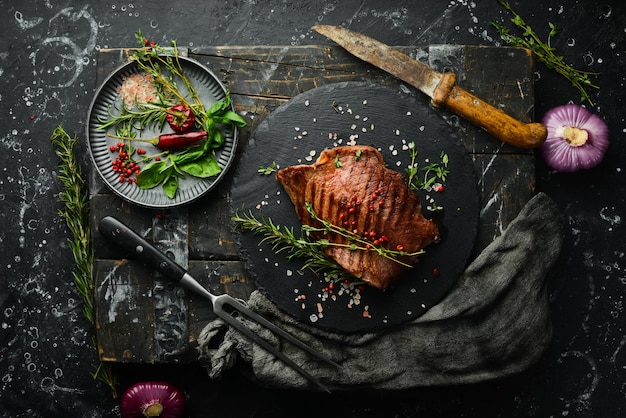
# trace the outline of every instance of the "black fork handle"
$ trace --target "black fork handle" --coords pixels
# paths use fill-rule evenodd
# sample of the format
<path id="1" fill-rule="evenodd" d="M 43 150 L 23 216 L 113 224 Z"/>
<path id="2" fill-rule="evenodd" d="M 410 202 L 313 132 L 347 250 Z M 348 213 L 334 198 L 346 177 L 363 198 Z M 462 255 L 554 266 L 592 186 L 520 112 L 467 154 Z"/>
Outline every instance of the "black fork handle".
<path id="1" fill-rule="evenodd" d="M 106 216 L 99 222 L 99 230 L 102 235 L 121 248 L 134 258 L 142 261 L 154 268 L 168 278 L 178 283 L 186 273 L 185 269 L 170 258 L 147 241 L 131 228 L 113 216 Z"/>

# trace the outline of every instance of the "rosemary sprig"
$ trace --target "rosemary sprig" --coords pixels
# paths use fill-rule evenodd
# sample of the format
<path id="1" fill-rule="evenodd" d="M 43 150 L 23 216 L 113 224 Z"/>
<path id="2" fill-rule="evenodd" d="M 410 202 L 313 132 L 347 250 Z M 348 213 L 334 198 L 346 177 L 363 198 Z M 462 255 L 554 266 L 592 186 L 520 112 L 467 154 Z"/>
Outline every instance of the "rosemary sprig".
<path id="1" fill-rule="evenodd" d="M 323 248 L 327 245 L 327 241 L 311 241 L 302 229 L 300 232 L 300 237 L 295 236 L 294 229 L 276 225 L 271 218 L 263 218 L 257 219 L 251 210 L 240 215 L 237 211 L 231 220 L 242 230 L 247 231 L 264 236 L 260 243 L 267 243 L 272 246 L 272 249 L 275 253 L 288 252 L 287 258 L 290 260 L 296 258 L 300 258 L 304 260 L 303 268 L 309 268 L 317 273 L 322 270 L 327 271 L 329 275 L 335 275 L 342 278 L 353 278 L 345 270 L 323 252 Z"/>
<path id="2" fill-rule="evenodd" d="M 197 92 L 185 74 L 180 63 L 177 45 L 175 40 L 171 40 L 171 49 L 165 49 L 157 43 L 147 48 L 139 48 L 131 57 L 141 69 L 152 77 L 157 88 L 158 94 L 162 101 L 171 102 L 173 97 L 178 102 L 193 110 L 193 112 L 201 126 L 206 127 L 208 122 L 209 116 Z M 136 31 L 135 36 L 137 41 L 140 46 L 144 46 L 146 40 L 141 31 Z M 176 82 L 176 78 L 182 81 L 190 97 L 182 93 Z M 162 68 L 166 68 L 167 72 L 162 71 Z"/>
<path id="3" fill-rule="evenodd" d="M 250 231 L 255 234 L 263 235 L 261 242 L 270 244 L 274 253 L 288 252 L 287 259 L 300 258 L 304 260 L 303 268 L 309 268 L 316 272 L 323 270 L 330 276 L 337 277 L 337 281 L 347 279 L 352 281 L 357 280 L 345 270 L 333 259 L 326 255 L 324 249 L 330 246 L 345 248 L 354 251 L 372 251 L 383 257 L 409 268 L 413 266 L 399 259 L 400 257 L 421 255 L 425 251 L 407 252 L 396 249 L 390 249 L 383 246 L 378 246 L 354 233 L 318 217 L 315 213 L 310 203 L 306 203 L 306 208 L 313 219 L 319 221 L 322 226 L 318 227 L 307 225 L 302 225 L 299 237 L 295 235 L 294 229 L 276 225 L 271 218 L 265 218 L 257 219 L 250 210 L 242 215 L 237 212 L 232 219 L 235 224 L 243 230 Z M 312 234 L 321 233 L 325 234 L 332 233 L 346 238 L 347 243 L 332 242 L 327 239 L 313 239 Z"/>
<path id="4" fill-rule="evenodd" d="M 90 233 L 88 205 L 88 196 L 82 174 L 82 170 L 73 151 L 78 138 L 69 136 L 62 127 L 58 126 L 51 135 L 51 140 L 55 148 L 55 153 L 59 159 L 58 166 L 59 170 L 58 177 L 63 187 L 57 198 L 64 205 L 58 212 L 65 222 L 72 235 L 69 244 L 75 263 L 75 269 L 72 274 L 75 285 L 83 300 L 83 315 L 91 325 L 95 325 L 94 309 L 93 305 L 94 287 L 92 273 L 94 257 Z M 93 378 L 106 384 L 111 390 L 115 398 L 117 383 L 112 364 L 108 362 L 100 362 L 92 374 Z M 97 346 L 94 339 L 92 343 L 97 354 Z"/>
<path id="5" fill-rule="evenodd" d="M 135 109 L 130 109 L 123 104 L 118 115 L 114 115 L 109 108 L 109 119 L 105 120 L 99 117 L 101 123 L 98 127 L 99 130 L 105 130 L 112 126 L 120 136 L 120 127 L 130 126 L 136 129 L 140 130 L 148 126 L 155 126 L 159 131 L 163 129 L 169 109 L 175 103 L 161 101 L 157 103 L 135 103 Z"/>
<path id="6" fill-rule="evenodd" d="M 382 246 L 378 246 L 363 238 L 359 235 L 342 227 L 338 226 L 327 220 L 318 217 L 315 213 L 311 204 L 306 201 L 305 207 L 313 219 L 322 223 L 325 228 L 318 228 L 307 225 L 303 225 L 303 231 L 308 235 L 315 232 L 321 232 L 325 234 L 332 233 L 343 237 L 348 240 L 348 244 L 335 243 L 322 240 L 325 244 L 340 247 L 347 248 L 351 250 L 374 251 L 380 256 L 391 260 L 410 269 L 411 265 L 400 260 L 399 257 L 406 256 L 415 256 L 423 254 L 424 250 L 419 250 L 411 253 L 396 249 L 390 249 Z"/>
<path id="7" fill-rule="evenodd" d="M 511 34 L 508 28 L 495 22 L 491 22 L 498 32 L 503 40 L 509 44 L 515 46 L 524 47 L 532 50 L 539 60 L 546 65 L 547 68 L 554 70 L 569 80 L 576 89 L 578 89 L 581 95 L 581 102 L 587 101 L 590 105 L 594 105 L 586 88 L 600 88 L 596 85 L 594 85 L 590 79 L 591 76 L 596 76 L 600 73 L 594 72 L 589 72 L 576 69 L 571 65 L 566 63 L 563 58 L 555 53 L 555 49 L 551 45 L 551 41 L 558 31 L 556 25 L 549 23 L 550 31 L 546 42 L 542 41 L 533 29 L 523 19 L 520 15 L 515 12 L 507 1 L 503 0 L 498 0 L 501 5 L 514 16 L 511 20 L 516 26 L 524 31 L 522 36 L 516 36 Z"/>

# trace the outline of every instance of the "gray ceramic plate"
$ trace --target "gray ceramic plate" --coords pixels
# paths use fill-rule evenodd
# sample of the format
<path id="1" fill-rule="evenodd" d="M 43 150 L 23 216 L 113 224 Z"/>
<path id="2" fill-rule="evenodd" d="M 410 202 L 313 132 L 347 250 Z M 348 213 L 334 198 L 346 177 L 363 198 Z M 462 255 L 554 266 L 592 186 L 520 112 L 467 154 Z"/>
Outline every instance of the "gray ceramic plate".
<path id="1" fill-rule="evenodd" d="M 224 146 L 216 152 L 217 161 L 222 170 L 219 175 L 205 179 L 188 176 L 179 180 L 179 187 L 175 197 L 171 199 L 167 197 L 160 186 L 150 189 L 141 189 L 134 184 L 120 183 L 118 174 L 111 170 L 111 164 L 118 154 L 110 152 L 109 147 L 119 141 L 106 136 L 107 132 L 98 128 L 102 121 L 109 118 L 109 112 L 116 114 L 122 103 L 122 99 L 118 91 L 126 77 L 141 71 L 134 62 L 129 62 L 113 72 L 98 90 L 89 110 L 87 132 L 89 149 L 95 168 L 104 182 L 113 192 L 129 202 L 140 206 L 154 208 L 170 208 L 190 203 L 212 190 L 224 177 L 234 158 L 237 141 L 237 129 L 225 132 L 226 137 Z M 224 86 L 210 70 L 196 61 L 188 58 L 180 57 L 181 66 L 206 108 L 226 97 L 226 90 Z M 162 132 L 148 129 L 142 131 L 141 138 L 151 138 L 171 131 L 166 125 Z M 151 144 L 141 146 L 146 149 L 148 155 L 159 152 Z"/>

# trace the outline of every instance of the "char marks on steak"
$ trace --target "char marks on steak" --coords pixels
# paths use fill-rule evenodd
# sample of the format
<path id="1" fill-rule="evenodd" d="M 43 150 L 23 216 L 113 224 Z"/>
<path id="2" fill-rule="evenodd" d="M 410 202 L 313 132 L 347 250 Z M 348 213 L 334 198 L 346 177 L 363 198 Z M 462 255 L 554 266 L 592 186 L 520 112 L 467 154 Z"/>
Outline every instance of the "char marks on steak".
<path id="1" fill-rule="evenodd" d="M 383 239 L 383 246 L 392 249 L 402 246 L 404 252 L 413 253 L 439 240 L 439 232 L 436 224 L 422 215 L 420 199 L 409 187 L 403 175 L 386 167 L 382 155 L 377 149 L 367 146 L 344 146 L 324 150 L 314 164 L 291 166 L 278 171 L 276 177 L 288 194 L 301 221 L 307 225 L 320 226 L 319 221 L 314 220 L 306 208 L 306 203 L 310 203 L 317 217 L 356 232 L 363 237 L 366 233 L 370 240 Z M 356 277 L 379 289 L 385 289 L 396 280 L 406 267 L 394 261 L 379 255 L 374 251 L 356 250 L 335 246 L 327 246 L 324 251 L 347 271 Z M 346 238 L 334 233 L 330 233 L 325 236 L 313 236 L 314 240 L 324 238 L 335 243 L 348 243 Z M 402 256 L 401 260 L 408 264 L 414 263 L 417 256 Z"/>

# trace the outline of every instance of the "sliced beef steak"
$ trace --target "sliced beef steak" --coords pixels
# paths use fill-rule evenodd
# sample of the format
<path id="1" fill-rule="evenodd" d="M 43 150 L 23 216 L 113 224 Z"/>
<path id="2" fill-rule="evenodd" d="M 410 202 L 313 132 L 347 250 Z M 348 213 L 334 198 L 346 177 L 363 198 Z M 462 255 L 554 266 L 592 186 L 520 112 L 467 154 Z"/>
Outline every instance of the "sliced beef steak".
<path id="1" fill-rule="evenodd" d="M 288 194 L 301 221 L 307 225 L 320 226 L 319 221 L 314 220 L 306 208 L 306 203 L 310 204 L 317 217 L 366 238 L 373 243 L 391 249 L 400 249 L 407 253 L 413 253 L 439 240 L 439 231 L 434 221 L 426 219 L 421 212 L 421 204 L 418 197 L 408 186 L 406 177 L 397 172 L 386 168 L 382 155 L 377 149 L 367 146 L 343 146 L 323 151 L 315 164 L 292 166 L 279 170 L 276 177 Z M 346 271 L 379 289 L 387 288 L 407 267 L 380 255 L 376 251 L 354 250 L 344 247 L 330 246 L 325 249 L 326 254 L 336 260 Z M 348 239 L 334 232 L 322 236 L 316 236 L 315 239 L 325 238 L 334 243 L 348 243 Z M 400 257 L 404 263 L 411 264 L 416 261 L 417 255 Z"/>

